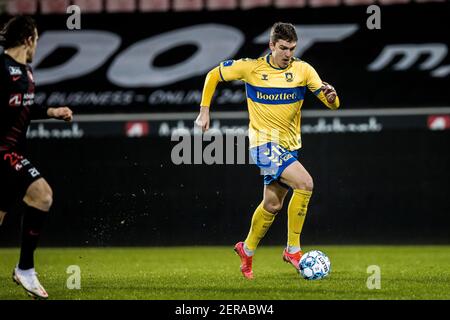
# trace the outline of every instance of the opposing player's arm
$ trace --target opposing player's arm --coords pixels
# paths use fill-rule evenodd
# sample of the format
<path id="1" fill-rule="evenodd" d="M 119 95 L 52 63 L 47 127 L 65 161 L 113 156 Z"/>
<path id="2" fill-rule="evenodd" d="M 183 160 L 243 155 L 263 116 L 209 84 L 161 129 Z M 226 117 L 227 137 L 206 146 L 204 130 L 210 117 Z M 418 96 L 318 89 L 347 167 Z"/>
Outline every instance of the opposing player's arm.
<path id="1" fill-rule="evenodd" d="M 44 106 L 35 104 L 35 105 L 31 107 L 30 114 L 31 119 L 34 120 L 47 119 L 51 118 L 48 114 L 48 112 L 49 108 Z"/>
<path id="2" fill-rule="evenodd" d="M 47 115 L 51 118 L 57 119 L 59 120 L 63 120 L 67 122 L 71 122 L 73 119 L 73 114 L 72 110 L 69 107 L 65 106 L 64 107 L 52 108 L 48 108 L 47 111 Z"/>
<path id="3" fill-rule="evenodd" d="M 322 81 L 319 76 L 315 69 L 311 66 L 307 65 L 308 68 L 307 85 L 310 91 L 314 93 L 327 107 L 334 110 L 339 108 L 340 104 L 339 98 L 334 87 L 327 83 Z"/>
<path id="4" fill-rule="evenodd" d="M 200 105 L 200 113 L 194 123 L 198 126 L 204 131 L 208 130 L 210 122 L 209 109 L 218 83 L 222 81 L 245 80 L 246 71 L 248 67 L 245 58 L 237 61 L 231 60 L 223 62 L 218 66 L 213 69 L 207 74 L 204 85 L 202 95 L 202 99 Z"/>
<path id="5" fill-rule="evenodd" d="M 42 119 L 49 119 L 51 118 L 61 120 L 68 122 L 72 121 L 73 117 L 73 113 L 71 109 L 67 107 L 55 107 L 57 108 L 50 107 L 46 107 L 38 105 L 36 105 L 31 108 L 31 119 L 35 120 Z"/>

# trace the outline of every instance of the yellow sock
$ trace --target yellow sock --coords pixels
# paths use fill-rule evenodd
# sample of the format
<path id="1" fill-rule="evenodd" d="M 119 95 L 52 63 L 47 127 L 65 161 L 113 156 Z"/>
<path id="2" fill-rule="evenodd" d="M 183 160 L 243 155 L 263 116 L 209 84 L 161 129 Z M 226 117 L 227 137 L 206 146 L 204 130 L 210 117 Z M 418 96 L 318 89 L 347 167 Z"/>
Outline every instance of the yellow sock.
<path id="1" fill-rule="evenodd" d="M 294 189 L 293 194 L 288 207 L 288 246 L 300 247 L 300 236 L 306 215 L 307 211 L 308 204 L 311 197 L 312 193 L 311 191 L 302 190 L 298 189 Z"/>
<path id="2" fill-rule="evenodd" d="M 267 231 L 273 222 L 275 218 L 275 214 L 269 212 L 263 208 L 263 203 L 261 203 L 256 209 L 253 215 L 251 223 L 251 227 L 248 235 L 245 241 L 246 247 L 251 250 L 255 250 L 258 245 L 260 241 L 265 235 Z"/>

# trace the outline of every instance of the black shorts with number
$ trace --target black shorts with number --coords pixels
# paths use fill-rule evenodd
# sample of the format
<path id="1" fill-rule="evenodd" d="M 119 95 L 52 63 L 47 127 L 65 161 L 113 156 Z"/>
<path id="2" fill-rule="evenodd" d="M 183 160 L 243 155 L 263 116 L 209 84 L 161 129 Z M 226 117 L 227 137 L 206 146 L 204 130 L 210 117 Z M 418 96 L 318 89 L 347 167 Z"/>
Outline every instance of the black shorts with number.
<path id="1" fill-rule="evenodd" d="M 35 181 L 41 178 L 41 174 L 21 152 L 13 150 L 8 150 L 4 151 L 0 151 L 0 211 L 8 211 L 13 204 L 24 197 L 29 186 Z"/>

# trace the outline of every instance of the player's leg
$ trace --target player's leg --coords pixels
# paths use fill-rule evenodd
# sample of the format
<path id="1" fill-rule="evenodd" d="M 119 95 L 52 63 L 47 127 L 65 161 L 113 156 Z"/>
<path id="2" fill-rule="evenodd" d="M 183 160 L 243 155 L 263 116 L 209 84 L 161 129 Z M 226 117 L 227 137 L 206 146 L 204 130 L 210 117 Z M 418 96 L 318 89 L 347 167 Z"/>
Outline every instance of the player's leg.
<path id="1" fill-rule="evenodd" d="M 42 177 L 30 184 L 23 199 L 23 200 L 28 206 L 33 207 L 41 211 L 45 212 L 49 212 L 53 202 L 53 193 L 51 188 L 45 179 Z"/>
<path id="2" fill-rule="evenodd" d="M 16 150 L 7 150 L 0 153 L 0 177 L 2 177 L 0 184 L 0 210 L 5 212 L 14 205 L 19 200 L 23 210 L 21 237 L 21 249 L 19 262 L 13 271 L 13 280 L 24 288 L 28 294 L 38 298 L 48 298 L 47 294 L 40 284 L 34 269 L 34 252 L 36 248 L 44 222 L 47 216 L 52 203 L 52 192 L 48 184 L 41 176 L 39 172 L 26 157 Z"/>
<path id="3" fill-rule="evenodd" d="M 246 239 L 244 247 L 248 255 L 253 255 L 261 239 L 263 238 L 273 222 L 277 213 L 281 210 L 285 198 L 288 191 L 287 189 L 281 186 L 276 182 L 264 186 L 263 200 L 254 213 L 252 218 L 250 230 Z"/>
<path id="4" fill-rule="evenodd" d="M 52 204 L 53 199 L 52 190 L 44 178 L 40 178 L 32 183 L 28 188 L 24 197 L 25 209 L 22 222 L 22 244 L 19 264 L 19 268 L 23 270 L 34 268 L 34 261 L 33 256 L 45 222 Z"/>
<path id="5" fill-rule="evenodd" d="M 44 178 L 40 178 L 30 184 L 23 199 L 25 210 L 22 219 L 21 252 L 18 266 L 14 269 L 13 278 L 15 282 L 22 285 L 28 293 L 39 298 L 47 298 L 48 294 L 39 282 L 34 267 L 34 253 L 37 247 L 38 243 L 45 221 L 47 217 L 53 201 L 52 190 Z"/>
<path id="6" fill-rule="evenodd" d="M 300 243 L 300 238 L 313 188 L 313 179 L 304 167 L 297 161 L 295 161 L 286 168 L 282 173 L 280 181 L 293 189 L 293 194 L 288 207 L 288 236 L 287 247 L 283 254 L 284 261 L 289 262 L 298 270 L 298 262 L 302 255 Z"/>
<path id="7" fill-rule="evenodd" d="M 9 210 L 10 206 L 10 204 L 12 201 L 10 193 L 10 187 L 9 189 L 5 182 L 9 180 L 8 173 L 8 168 L 4 166 L 4 162 L 2 161 L 1 160 L 2 158 L 2 154 L 0 153 L 0 208 L 0 225 L 1 227 L 3 223 L 6 215 Z"/>
<path id="8" fill-rule="evenodd" d="M 245 241 L 237 243 L 235 247 L 235 251 L 241 257 L 241 264 L 240 269 L 245 278 L 251 279 L 253 278 L 252 261 L 254 253 L 260 241 L 265 235 L 272 224 L 276 215 L 282 208 L 284 199 L 287 193 L 287 189 L 282 187 L 274 180 L 271 184 L 265 185 L 263 200 L 255 211 L 252 218 L 250 230 Z"/>

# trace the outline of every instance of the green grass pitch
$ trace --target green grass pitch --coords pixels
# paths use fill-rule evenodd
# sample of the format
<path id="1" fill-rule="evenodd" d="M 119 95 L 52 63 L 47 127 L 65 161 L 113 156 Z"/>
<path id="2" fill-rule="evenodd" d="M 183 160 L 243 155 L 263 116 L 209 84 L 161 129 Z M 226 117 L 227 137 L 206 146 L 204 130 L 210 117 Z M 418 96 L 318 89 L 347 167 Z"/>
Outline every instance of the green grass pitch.
<path id="1" fill-rule="evenodd" d="M 37 269 L 41 281 L 52 299 L 124 299 L 179 300 L 199 299 L 222 300 L 246 300 L 349 299 L 450 299 L 450 246 L 324 246 L 304 247 L 305 251 L 316 249 L 322 250 L 330 257 L 332 268 L 330 276 L 322 280 L 310 281 L 301 279 L 292 267 L 281 260 L 282 247 L 260 246 L 254 259 L 254 280 L 250 281 L 243 278 L 239 270 L 239 259 L 230 247 L 220 247 L 80 248 L 42 248 L 37 251 L 36 258 Z M 23 290 L 11 281 L 11 271 L 18 258 L 18 249 L 0 249 L 0 299 L 30 299 Z M 78 265 L 81 271 L 81 289 L 67 289 L 67 280 L 71 275 L 66 272 L 69 265 Z M 371 274 L 366 271 L 371 264 L 381 267 L 381 289 L 368 289 L 367 282 Z"/>

